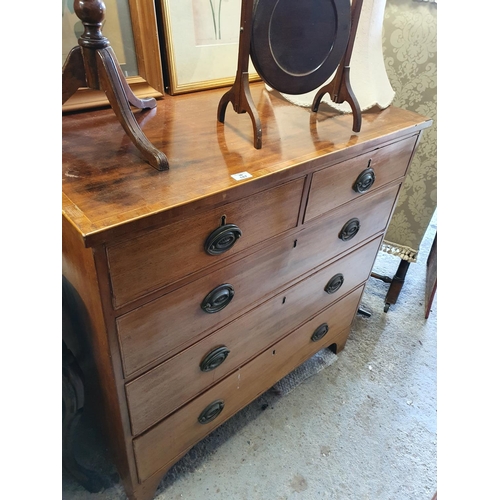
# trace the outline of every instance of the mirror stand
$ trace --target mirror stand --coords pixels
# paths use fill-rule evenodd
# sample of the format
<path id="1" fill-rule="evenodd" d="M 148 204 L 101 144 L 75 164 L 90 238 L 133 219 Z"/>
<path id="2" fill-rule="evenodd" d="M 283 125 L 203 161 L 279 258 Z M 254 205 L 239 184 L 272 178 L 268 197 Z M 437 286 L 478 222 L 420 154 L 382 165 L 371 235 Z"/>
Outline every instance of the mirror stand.
<path id="1" fill-rule="evenodd" d="M 101 30 L 105 15 L 105 3 L 100 0 L 74 0 L 74 11 L 83 24 L 84 30 L 78 41 L 79 46 L 74 47 L 70 52 L 63 66 L 62 75 L 62 105 L 81 87 L 88 87 L 92 89 L 104 91 L 118 119 L 129 137 L 145 158 L 149 164 L 159 170 L 165 170 L 169 168 L 167 157 L 164 153 L 155 148 L 147 138 L 139 126 L 130 106 L 140 109 L 150 109 L 156 107 L 156 102 L 155 98 L 140 99 L 135 96 L 127 82 L 108 40 L 102 34 Z"/>
<path id="2" fill-rule="evenodd" d="M 227 105 L 231 102 L 236 113 L 240 114 L 248 112 L 252 121 L 254 134 L 254 146 L 257 150 L 262 148 L 262 129 L 260 120 L 250 92 L 249 83 L 249 76 L 248 72 L 251 37 L 253 2 L 252 0 L 242 0 L 240 30 L 239 50 L 238 57 L 238 63 L 235 81 L 230 90 L 223 95 L 219 103 L 217 114 L 218 122 L 224 123 Z"/>
<path id="3" fill-rule="evenodd" d="M 361 11 L 363 0 L 353 0 L 351 8 L 351 27 L 348 44 L 344 56 L 339 65 L 335 76 L 331 82 L 320 88 L 315 97 L 311 108 L 313 112 L 317 112 L 322 98 L 328 92 L 333 102 L 338 104 L 346 102 L 351 106 L 353 117 L 353 125 L 352 130 L 359 133 L 361 129 L 361 110 L 357 99 L 354 94 L 350 81 L 350 61 L 352 53 Z"/>

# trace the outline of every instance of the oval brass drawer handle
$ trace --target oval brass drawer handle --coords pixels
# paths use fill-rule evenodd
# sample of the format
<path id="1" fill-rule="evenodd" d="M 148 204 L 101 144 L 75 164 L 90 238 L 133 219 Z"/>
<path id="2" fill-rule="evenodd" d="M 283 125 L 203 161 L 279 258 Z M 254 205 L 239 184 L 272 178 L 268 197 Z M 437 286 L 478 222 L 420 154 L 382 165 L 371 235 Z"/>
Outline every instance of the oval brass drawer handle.
<path id="1" fill-rule="evenodd" d="M 201 413 L 198 418 L 198 422 L 202 424 L 206 424 L 212 421 L 221 413 L 224 408 L 224 400 L 216 400 L 208 405 Z"/>
<path id="2" fill-rule="evenodd" d="M 345 223 L 338 236 L 342 241 L 347 241 L 353 238 L 358 232 L 360 228 L 360 222 L 358 218 L 353 218 Z"/>
<path id="3" fill-rule="evenodd" d="M 234 296 L 235 292 L 233 286 L 229 284 L 221 284 L 208 293 L 201 303 L 201 307 L 203 311 L 210 314 L 215 313 L 223 309 L 230 303 Z"/>
<path id="4" fill-rule="evenodd" d="M 344 282 L 344 277 L 342 273 L 338 273 L 331 278 L 326 285 L 324 289 L 328 294 L 332 294 L 336 292 L 340 289 Z"/>
<path id="5" fill-rule="evenodd" d="M 375 181 L 375 172 L 369 165 L 365 170 L 360 173 L 352 187 L 354 191 L 361 194 L 367 192 L 373 185 Z"/>
<path id="6" fill-rule="evenodd" d="M 231 249 L 238 239 L 241 237 L 242 233 L 239 227 L 234 224 L 226 224 L 221 226 L 212 232 L 205 241 L 205 251 L 210 255 L 219 255 Z"/>
<path id="7" fill-rule="evenodd" d="M 201 361 L 200 366 L 201 371 L 206 372 L 210 371 L 216 368 L 222 364 L 230 353 L 229 349 L 225 346 L 221 346 L 210 351 Z"/>
<path id="8" fill-rule="evenodd" d="M 327 323 L 323 323 L 315 330 L 310 339 L 314 342 L 318 341 L 324 337 L 327 333 L 329 329 Z"/>

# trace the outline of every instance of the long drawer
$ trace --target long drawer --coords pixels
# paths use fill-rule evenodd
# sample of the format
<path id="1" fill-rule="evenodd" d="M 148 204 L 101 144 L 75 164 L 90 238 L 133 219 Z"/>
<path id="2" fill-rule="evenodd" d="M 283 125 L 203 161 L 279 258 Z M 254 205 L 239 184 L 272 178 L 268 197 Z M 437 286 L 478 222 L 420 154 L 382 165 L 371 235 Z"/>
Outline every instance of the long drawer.
<path id="1" fill-rule="evenodd" d="M 305 179 L 301 178 L 240 200 L 221 206 L 204 213 L 164 227 L 123 243 L 108 247 L 108 262 L 114 302 L 115 307 L 119 307 L 144 295 L 237 253 L 253 245 L 260 243 L 297 225 L 301 198 Z"/>
<path id="2" fill-rule="evenodd" d="M 305 218 L 306 221 L 326 213 L 343 204 L 375 190 L 403 176 L 407 170 L 417 135 L 408 138 L 324 169 L 314 173 L 310 190 Z"/>
<path id="3" fill-rule="evenodd" d="M 118 318 L 116 322 L 125 375 L 129 375 L 163 355 L 174 354 L 199 339 L 211 330 L 228 321 L 242 310 L 256 302 L 263 300 L 276 289 L 309 269 L 307 256 L 302 249 L 294 248 L 294 238 L 285 238 L 276 244 L 188 284 Z M 208 313 L 201 307 L 208 304 L 218 311 Z"/>
<path id="4" fill-rule="evenodd" d="M 363 285 L 315 317 L 236 371 L 150 430 L 133 441 L 139 480 L 144 481 L 156 472 L 174 463 L 195 444 L 226 420 L 319 350 L 335 343 L 342 349 L 347 339 L 349 328 L 357 308 L 363 288 Z"/>
<path id="5" fill-rule="evenodd" d="M 277 243 L 169 293 L 118 318 L 116 322 L 125 375 L 129 376 L 162 356 L 173 355 L 238 315 L 240 311 L 258 302 L 262 302 L 268 296 L 294 279 L 361 243 L 386 228 L 399 186 L 395 185 L 342 206 L 329 217 L 293 236 L 284 238 Z M 205 313 L 200 304 L 213 292 L 220 300 L 222 306 L 226 300 L 227 306 L 214 313 Z M 358 230 L 344 240 L 339 236 L 354 214 L 359 223 Z"/>
<path id="6" fill-rule="evenodd" d="M 169 414 L 269 346 L 311 317 L 358 286 L 368 278 L 381 241 L 380 237 L 322 269 L 239 318 L 126 385 L 126 389 L 133 434 L 137 435 Z"/>

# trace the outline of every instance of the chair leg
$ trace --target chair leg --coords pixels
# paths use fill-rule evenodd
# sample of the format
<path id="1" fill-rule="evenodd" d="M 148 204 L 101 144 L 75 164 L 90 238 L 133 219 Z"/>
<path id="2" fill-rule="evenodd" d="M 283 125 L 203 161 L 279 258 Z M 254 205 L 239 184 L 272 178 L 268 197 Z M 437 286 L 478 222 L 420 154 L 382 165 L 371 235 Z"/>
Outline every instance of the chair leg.
<path id="1" fill-rule="evenodd" d="M 404 284 L 406 276 L 410 263 L 409 261 L 401 260 L 395 275 L 391 278 L 387 276 L 383 276 L 373 272 L 372 272 L 370 276 L 383 281 L 386 283 L 390 283 L 390 286 L 386 295 L 385 301 L 384 312 L 388 312 L 391 305 L 396 304 L 400 293 Z"/>
<path id="2" fill-rule="evenodd" d="M 398 298 L 404 284 L 407 272 L 410 265 L 410 262 L 403 260 L 402 259 L 395 274 L 393 277 L 388 291 L 386 296 L 384 312 L 387 312 L 390 306 L 397 303 Z"/>

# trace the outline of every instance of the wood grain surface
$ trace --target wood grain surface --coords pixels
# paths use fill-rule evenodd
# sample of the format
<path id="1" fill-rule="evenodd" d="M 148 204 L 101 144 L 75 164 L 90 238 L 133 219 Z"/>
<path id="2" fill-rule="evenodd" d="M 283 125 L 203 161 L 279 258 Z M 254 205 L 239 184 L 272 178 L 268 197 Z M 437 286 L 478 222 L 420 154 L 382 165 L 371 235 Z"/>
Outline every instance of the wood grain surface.
<path id="1" fill-rule="evenodd" d="M 128 241 L 108 248 L 108 255 L 114 299 L 116 308 L 139 297 L 143 294 L 187 276 L 199 270 L 222 261 L 253 245 L 262 246 L 266 240 L 297 226 L 301 198 L 305 180 L 301 178 L 235 202 L 210 210 L 198 216 L 194 216 Z M 211 232 L 222 225 L 221 221 L 224 216 L 225 223 L 234 223 L 242 230 L 242 235 L 231 249 L 223 254 L 215 256 L 207 254 L 204 249 L 204 243 Z"/>
<path id="2" fill-rule="evenodd" d="M 280 183 L 289 178 L 299 177 L 316 169 L 363 153 L 430 125 L 430 121 L 417 114 L 391 107 L 379 112 L 363 113 L 363 129 L 355 135 L 352 131 L 352 118 L 348 115 L 341 115 L 325 105 L 315 114 L 308 109 L 292 105 L 273 92 L 267 92 L 261 82 L 251 84 L 252 95 L 263 124 L 263 148 L 257 151 L 253 146 L 253 129 L 247 116 L 229 112 L 224 125 L 216 120 L 217 106 L 224 88 L 188 95 L 166 96 L 154 110 L 135 112 L 136 117 L 145 134 L 154 146 L 166 154 L 171 169 L 160 173 L 143 160 L 110 109 L 64 116 L 62 120 L 62 166 L 63 212 L 88 246 L 115 239 L 167 221 L 181 218 L 235 200 Z M 235 180 L 231 175 L 247 171 L 253 177 L 242 181 Z"/>
<path id="3" fill-rule="evenodd" d="M 119 317 L 117 321 L 117 326 L 125 374 L 129 376 L 143 366 L 169 353 L 173 355 L 210 332 L 214 327 L 220 327 L 256 303 L 262 302 L 268 296 L 296 278 L 351 248 L 386 228 L 400 184 L 396 184 L 374 192 L 360 199 L 342 206 L 330 216 L 294 235 L 282 238 L 277 243 L 236 262 L 228 265 Z M 207 314 L 199 307 L 203 299 L 215 286 L 230 283 L 235 288 L 235 296 L 227 307 L 214 314 Z M 360 231 L 350 241 L 343 241 L 337 236 L 344 225 L 352 216 L 360 218 Z"/>
<path id="4" fill-rule="evenodd" d="M 220 382 L 174 414 L 143 435 L 133 440 L 140 480 L 144 480 L 161 468 L 166 468 L 184 454 L 187 450 L 244 406 L 254 399 L 319 350 L 334 343 L 338 343 L 340 352 L 348 335 L 348 329 L 356 310 L 363 287 L 361 287 L 308 322 L 250 362 Z M 225 402 L 225 408 L 218 418 L 205 425 L 199 423 L 197 419 L 202 410 L 213 401 L 222 398 Z M 311 336 L 318 326 L 326 322 L 329 327 L 328 333 L 318 342 L 311 341 Z"/>
<path id="5" fill-rule="evenodd" d="M 364 113 L 362 132 L 352 134 L 352 118 L 321 105 L 318 113 L 293 105 L 257 82 L 250 87 L 263 125 L 263 148 L 253 148 L 253 128 L 248 117 L 229 112 L 224 124 L 217 122 L 217 107 L 224 89 L 166 97 L 153 110 L 134 113 L 152 144 L 167 155 L 171 170 L 160 172 L 144 161 L 110 109 L 63 116 L 62 186 L 63 190 L 63 273 L 80 299 L 88 317 L 86 358 L 81 361 L 92 395 L 95 391 L 94 408 L 103 422 L 129 500 L 150 500 L 164 472 L 195 443 L 320 349 L 335 343 L 339 351 L 344 345 L 363 290 L 394 207 L 414 147 L 422 130 L 432 122 L 414 113 L 390 107 L 382 111 Z M 209 257 L 204 250 L 205 238 L 224 222 L 241 225 L 242 235 L 230 252 Z M 200 307 L 208 293 L 221 284 L 231 284 L 235 293 L 229 305 L 210 315 Z M 220 345 L 227 345 L 231 353 L 219 368 L 200 375 L 200 359 Z M 377 180 L 367 193 L 353 193 L 352 184 L 371 157 Z M 227 401 L 222 415 L 206 425 L 198 423 L 199 412 L 219 397 Z M 323 289 L 333 274 L 343 273 L 345 283 L 331 296 Z M 353 217 L 359 220 L 360 230 L 346 242 L 338 236 Z M 321 341 L 311 342 L 311 334 L 326 321 L 330 331 Z"/>
<path id="6" fill-rule="evenodd" d="M 326 168 L 314 173 L 311 186 L 305 219 L 307 221 L 327 212 L 347 202 L 367 194 L 388 183 L 404 176 L 408 167 L 410 158 L 416 143 L 417 135 L 411 137 L 346 161 L 331 167 Z M 375 182 L 364 194 L 357 193 L 352 187 L 360 174 L 368 167 L 373 169 L 375 177 Z"/>
<path id="7" fill-rule="evenodd" d="M 238 367 L 320 311 L 342 297 L 368 279 L 376 253 L 382 241 L 380 237 L 324 268 L 234 321 L 128 384 L 126 388 L 133 434 L 139 434 Z M 218 346 L 226 346 L 230 351 L 226 360 L 214 370 L 207 372 L 200 371 L 200 363 L 204 356 Z M 340 272 L 345 277 L 341 287 L 336 293 L 328 294 L 324 289 L 329 279 Z M 250 331 L 251 335 L 243 334 Z"/>

